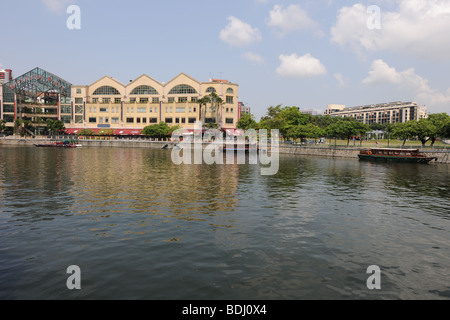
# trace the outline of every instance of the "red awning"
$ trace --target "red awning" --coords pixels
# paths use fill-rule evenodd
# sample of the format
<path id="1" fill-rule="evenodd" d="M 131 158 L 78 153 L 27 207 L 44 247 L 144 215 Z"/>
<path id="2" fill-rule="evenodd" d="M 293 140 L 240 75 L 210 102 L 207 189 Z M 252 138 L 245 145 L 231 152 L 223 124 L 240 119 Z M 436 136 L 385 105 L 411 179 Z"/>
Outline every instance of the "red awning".
<path id="1" fill-rule="evenodd" d="M 229 135 L 236 136 L 240 136 L 244 135 L 244 134 L 243 130 L 239 129 L 225 129 L 225 132 Z"/>

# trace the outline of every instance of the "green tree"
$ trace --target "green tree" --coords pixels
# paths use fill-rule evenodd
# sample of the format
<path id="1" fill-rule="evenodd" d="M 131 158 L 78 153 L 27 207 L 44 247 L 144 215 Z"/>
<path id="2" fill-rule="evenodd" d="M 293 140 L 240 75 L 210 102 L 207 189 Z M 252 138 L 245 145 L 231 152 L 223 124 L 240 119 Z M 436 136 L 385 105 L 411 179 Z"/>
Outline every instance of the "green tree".
<path id="1" fill-rule="evenodd" d="M 6 122 L 7 124 L 6 120 L 2 119 L 1 121 L 0 119 L 0 132 L 1 132 L 5 131 L 7 127 L 6 126 Z"/>
<path id="2" fill-rule="evenodd" d="M 64 122 L 60 120 L 47 119 L 46 122 L 47 127 L 47 131 L 51 134 L 57 134 L 57 133 L 65 128 Z"/>
<path id="3" fill-rule="evenodd" d="M 431 124 L 432 129 L 435 129 L 429 132 L 429 138 L 431 141 L 431 146 L 433 146 L 435 142 L 438 137 L 443 137 L 448 136 L 446 132 L 446 125 L 450 120 L 450 116 L 445 113 L 440 113 L 436 114 L 430 114 L 426 120 Z"/>
<path id="4" fill-rule="evenodd" d="M 237 128 L 245 130 L 252 129 L 258 129 L 258 123 L 254 120 L 254 116 L 251 114 L 243 114 L 238 121 L 236 125 Z"/>
<path id="5" fill-rule="evenodd" d="M 159 124 L 155 124 L 147 126 L 142 130 L 142 133 L 150 137 L 157 138 L 165 138 L 169 137 L 171 133 L 171 129 L 169 125 L 168 124 L 164 122 L 160 122 Z"/>
<path id="6" fill-rule="evenodd" d="M 210 94 L 205 96 L 198 100 L 200 115 L 200 121 L 204 122 L 207 111 L 208 105 L 209 103 L 210 107 L 212 116 L 214 117 L 216 121 L 214 122 L 218 125 L 215 127 L 219 127 L 219 123 L 218 119 L 221 113 L 223 106 L 223 99 L 215 92 L 211 92 Z"/>
<path id="7" fill-rule="evenodd" d="M 326 128 L 326 132 L 329 137 L 339 138 L 343 138 L 347 139 L 347 147 L 349 144 L 351 139 L 355 136 L 360 136 L 365 134 L 369 128 L 368 126 L 352 118 L 337 118 L 335 122 L 330 125 Z"/>
<path id="8" fill-rule="evenodd" d="M 416 124 L 410 121 L 409 122 L 401 123 L 396 123 L 393 125 L 392 132 L 392 136 L 403 139 L 403 142 L 402 147 L 404 147 L 406 140 L 410 139 L 416 136 L 417 136 L 417 131 Z"/>

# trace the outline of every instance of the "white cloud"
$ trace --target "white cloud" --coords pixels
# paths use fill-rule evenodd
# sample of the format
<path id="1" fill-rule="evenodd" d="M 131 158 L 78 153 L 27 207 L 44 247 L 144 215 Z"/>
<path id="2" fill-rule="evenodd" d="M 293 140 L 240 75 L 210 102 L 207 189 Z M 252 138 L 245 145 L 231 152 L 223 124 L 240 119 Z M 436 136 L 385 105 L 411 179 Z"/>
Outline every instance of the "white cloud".
<path id="1" fill-rule="evenodd" d="M 338 73 L 336 74 L 334 74 L 334 78 L 338 81 L 339 86 L 341 87 L 345 85 L 345 82 L 343 77 L 342 74 Z"/>
<path id="2" fill-rule="evenodd" d="M 275 5 L 273 9 L 270 12 L 269 17 L 266 21 L 267 25 L 274 28 L 278 29 L 281 36 L 283 36 L 291 32 L 299 30 L 312 29 L 317 29 L 318 27 L 317 23 L 312 20 L 308 15 L 306 11 L 302 9 L 301 5 L 290 5 L 284 9 L 279 5 Z M 318 35 L 321 34 L 319 30 Z"/>
<path id="3" fill-rule="evenodd" d="M 309 77 L 314 76 L 326 74 L 326 69 L 317 58 L 312 57 L 309 53 L 299 58 L 296 53 L 289 55 L 280 55 L 279 60 L 281 61 L 280 66 L 276 69 L 276 73 L 280 76 L 286 77 L 301 78 Z"/>
<path id="4" fill-rule="evenodd" d="M 57 14 L 61 14 L 65 13 L 67 8 L 70 4 L 75 4 L 73 3 L 77 1 L 71 0 L 42 0 L 43 4 L 47 7 L 47 9 L 53 13 Z"/>
<path id="5" fill-rule="evenodd" d="M 385 50 L 407 54 L 412 54 L 419 57 L 438 60 L 449 60 L 450 42 L 450 1 L 436 0 L 399 0 L 396 11 L 380 11 L 381 29 L 369 29 L 367 23 L 372 15 L 368 13 L 365 5 L 358 3 L 350 7 L 344 7 L 340 9 L 336 23 L 331 29 L 331 41 L 343 47 L 350 47 L 356 52 Z"/>
<path id="6" fill-rule="evenodd" d="M 220 32 L 220 39 L 231 46 L 240 47 L 248 45 L 257 42 L 261 41 L 262 37 L 259 30 L 233 16 L 231 16 L 226 19 L 229 20 L 229 24 Z"/>
<path id="7" fill-rule="evenodd" d="M 383 85 L 390 86 L 395 85 L 395 88 L 406 95 L 413 97 L 419 104 L 424 104 L 433 109 L 434 112 L 447 112 L 450 108 L 450 88 L 444 93 L 438 91 L 430 87 L 429 81 L 416 73 L 414 68 L 410 68 L 403 71 L 398 71 L 393 67 L 389 66 L 387 63 L 380 59 L 374 61 L 371 66 L 368 77 L 363 80 L 363 83 L 367 85 Z"/>
<path id="8" fill-rule="evenodd" d="M 255 64 L 263 64 L 265 61 L 263 57 L 262 56 L 252 52 L 247 52 L 243 54 L 242 53 L 242 58 L 251 62 Z"/>

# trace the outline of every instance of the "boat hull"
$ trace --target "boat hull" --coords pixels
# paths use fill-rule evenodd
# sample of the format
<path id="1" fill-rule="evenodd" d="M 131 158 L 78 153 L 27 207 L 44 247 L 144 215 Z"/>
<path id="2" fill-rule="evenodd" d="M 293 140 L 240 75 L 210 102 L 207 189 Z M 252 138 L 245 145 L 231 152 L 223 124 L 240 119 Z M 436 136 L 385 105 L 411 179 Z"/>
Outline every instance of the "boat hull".
<path id="1" fill-rule="evenodd" d="M 434 160 L 438 159 L 434 157 L 412 157 L 390 156 L 368 155 L 358 155 L 359 159 L 361 160 L 365 160 L 379 162 L 390 162 L 411 163 L 428 163 Z"/>

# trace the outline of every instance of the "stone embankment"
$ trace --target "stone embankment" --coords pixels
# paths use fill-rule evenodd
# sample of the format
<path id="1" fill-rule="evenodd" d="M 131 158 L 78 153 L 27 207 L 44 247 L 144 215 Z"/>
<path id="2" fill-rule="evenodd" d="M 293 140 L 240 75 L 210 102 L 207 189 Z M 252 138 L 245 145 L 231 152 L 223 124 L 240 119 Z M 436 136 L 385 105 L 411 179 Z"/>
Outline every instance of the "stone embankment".
<path id="1" fill-rule="evenodd" d="M 279 148 L 280 154 L 291 154 L 338 158 L 356 158 L 362 148 L 356 147 L 322 146 L 306 146 L 286 145 L 280 144 Z M 165 140 L 125 138 L 119 139 L 111 139 L 99 140 L 95 139 L 79 140 L 83 147 L 111 147 L 134 148 L 149 148 L 160 149 L 167 145 L 168 149 L 173 147 L 173 142 Z M 32 146 L 35 144 L 52 142 L 52 139 L 40 138 L 25 138 L 8 137 L 4 138 L 0 138 L 0 144 L 7 145 Z M 450 164 L 450 150 L 440 149 L 422 149 L 421 152 L 430 157 L 435 157 L 439 160 L 431 162 L 436 163 Z M 203 147 L 209 144 L 206 142 Z"/>

